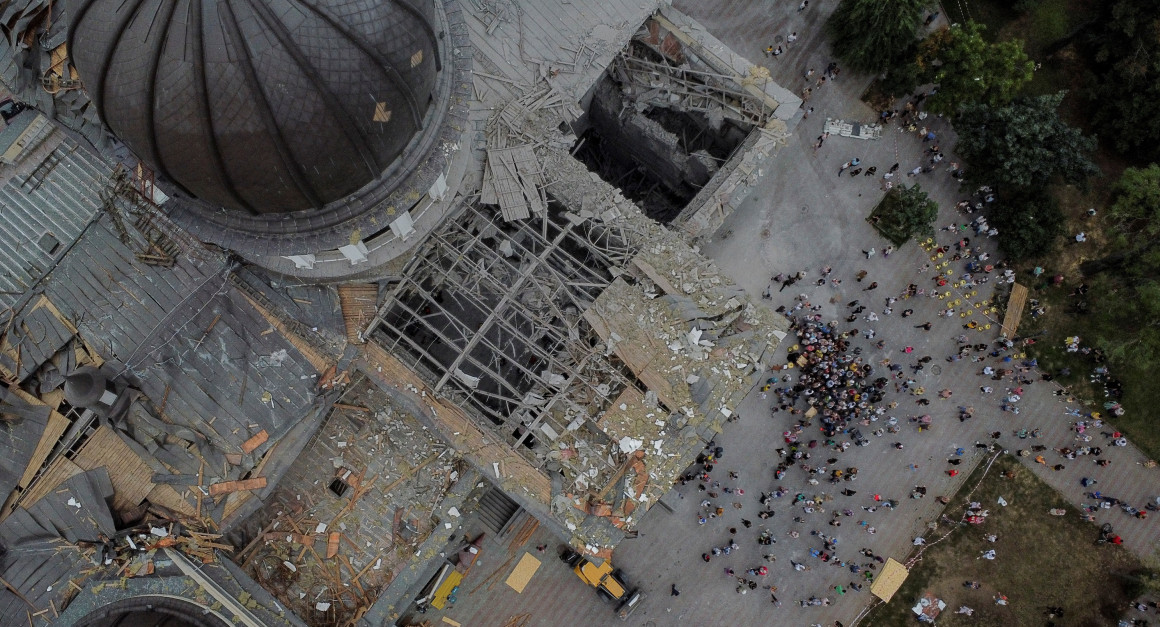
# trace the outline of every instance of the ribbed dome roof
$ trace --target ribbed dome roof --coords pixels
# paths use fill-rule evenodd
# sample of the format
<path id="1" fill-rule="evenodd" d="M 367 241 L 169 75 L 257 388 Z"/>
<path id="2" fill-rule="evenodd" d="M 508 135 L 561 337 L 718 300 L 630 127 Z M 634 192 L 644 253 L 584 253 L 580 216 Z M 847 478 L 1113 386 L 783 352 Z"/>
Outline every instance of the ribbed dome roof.
<path id="1" fill-rule="evenodd" d="M 381 174 L 420 129 L 438 73 L 430 3 L 401 0 L 72 0 L 68 50 L 104 123 L 143 160 L 201 200 L 233 209 L 267 214 L 317 208 L 351 193 Z"/>

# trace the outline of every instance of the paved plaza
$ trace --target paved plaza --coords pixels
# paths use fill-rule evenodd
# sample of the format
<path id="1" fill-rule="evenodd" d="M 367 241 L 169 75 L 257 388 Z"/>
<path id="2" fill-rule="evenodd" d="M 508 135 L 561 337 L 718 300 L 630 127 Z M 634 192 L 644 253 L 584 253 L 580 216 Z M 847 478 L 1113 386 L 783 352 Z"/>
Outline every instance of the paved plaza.
<path id="1" fill-rule="evenodd" d="M 1111 466 L 1097 467 L 1090 457 L 1065 460 L 1051 449 L 1076 445 L 1070 412 L 1080 406 L 1052 393 L 1060 388 L 1044 380 L 1025 387 L 1018 415 L 998 409 L 1005 389 L 1017 384 L 976 375 L 986 364 L 998 367 L 1000 359 L 945 361 L 957 349 L 956 338 L 966 333 L 973 344 L 997 339 L 998 320 L 985 332 L 962 329 L 967 318 L 938 316 L 948 301 L 924 296 L 896 302 L 891 316 L 883 313 L 887 296 L 898 296 L 911 282 L 929 291 L 933 287 L 930 254 L 911 242 L 885 259 L 880 252 L 889 244 L 864 221 L 882 195 L 880 177 L 837 175 L 840 165 L 854 157 L 882 173 L 897 161 L 902 182 L 918 182 L 941 206 L 936 228 L 971 221 L 954 208 L 967 195 L 946 172 L 955 138 L 947 123 L 933 116 L 925 120 L 947 156 L 941 168 L 910 180 L 903 173 L 925 162 L 921 137 L 889 125 L 876 142 L 831 136 L 817 152 L 813 146 L 827 116 L 870 122 L 877 116 L 858 99 L 870 80 L 843 74 L 808 101 L 816 111 L 796 126 L 788 143 L 765 168 L 759 188 L 702 249 L 754 296 L 772 286 L 772 305 L 790 308 L 803 293 L 825 321 L 838 320 L 840 329 L 875 329 L 875 340 L 853 339 L 878 376 L 889 376 L 880 360 L 896 362 L 925 389 L 930 406 L 915 405 L 916 396 L 895 392 L 892 380 L 883 404 L 895 401 L 900 433 L 876 437 L 870 433 L 882 425 L 859 426 L 870 444 L 835 454 L 819 446 L 811 463 L 837 456 L 836 467 L 861 469 L 854 483 L 810 485 L 806 472 L 792 466 L 781 482 L 773 477 L 783 433 L 801 416 L 769 412 L 777 396 L 752 393 L 718 441 L 725 451 L 712 480 L 745 489 L 744 495 L 720 494 L 725 516 L 699 526 L 701 494 L 695 482 L 677 489 L 682 494 L 673 513 L 654 507 L 640 525 L 640 538 L 623 542 L 613 559 L 651 594 L 630 624 L 832 625 L 836 619 L 848 625 L 871 600 L 869 586 L 840 595 L 833 588 L 855 580 L 850 571 L 810 556 L 823 544 L 810 530 L 838 537 L 837 559 L 864 564 L 859 548 L 904 561 L 914 548 L 912 542 L 943 509 L 936 496 L 953 494 L 986 452 L 977 441 L 1011 450 L 1043 444 L 1048 463 L 1065 465 L 1059 472 L 1024 457 L 1035 473 L 1077 505 L 1085 503 L 1081 477 L 1097 478 L 1102 490 L 1138 507 L 1160 494 L 1158 471 L 1141 466 L 1144 457 L 1135 447 L 1109 447 L 1097 430 L 1090 445 L 1101 445 Z M 779 83 L 796 91 L 806 85 L 800 74 L 809 68 L 822 71 L 829 62 L 820 24 L 838 2 L 818 0 L 802 13 L 795 3 L 675 3 L 732 48 L 767 67 Z M 1155 518 L 1140 521 L 1114 508 L 1097 513 L 1098 522 L 1112 522 L 1129 549 L 1146 556 L 1160 544 L 1160 525 Z M 765 564 L 770 572 L 758 582 L 777 587 L 778 608 L 762 587 L 740 596 L 725 567 L 740 575 Z M 795 493 L 830 495 L 824 513 L 806 514 L 791 502 Z M 796 30 L 799 38 L 779 59 L 763 59 L 762 48 Z M 759 521 L 759 495 L 781 486 L 790 494 L 771 503 L 776 516 Z M 729 527 L 736 527 L 739 549 L 705 563 L 701 554 L 729 543 Z M 800 272 L 807 278 L 779 293 L 769 277 Z M 930 413 L 934 428 L 921 433 L 905 419 L 909 416 Z M 875 494 L 898 501 L 898 508 L 867 512 Z M 988 299 L 997 280 L 975 287 L 976 297 L 954 293 L 951 298 Z M 849 324 L 847 303 L 858 298 L 868 309 Z M 812 596 L 830 598 L 829 606 L 801 608 L 797 601 Z M 853 510 L 839 529 L 828 525 L 832 511 Z M 996 242 L 967 231 L 973 246 L 980 243 L 994 256 Z M 1017 429 L 1042 429 L 1039 440 L 1019 440 L 1013 434 Z M 825 265 L 842 284 L 815 285 Z M 973 405 L 976 417 L 963 423 L 957 419 L 959 405 Z M 755 543 L 761 530 L 768 529 L 778 543 L 767 547 Z M 939 230 L 938 243 L 952 245 L 961 235 Z M 914 376 L 909 366 L 928 354 L 933 360 Z M 927 498 L 909 499 L 913 486 L 926 486 Z M 959 447 L 965 449 L 961 466 L 947 464 Z M 857 524 L 860 519 L 877 528 L 872 536 Z M 795 572 L 790 560 L 808 565 L 810 570 Z M 990 396 L 979 391 L 984 384 L 997 388 Z M 953 391 L 949 400 L 936 395 L 942 388 Z M 854 277 L 863 269 L 869 274 L 860 284 Z M 762 561 L 765 553 L 777 555 L 776 563 Z M 669 596 L 670 584 L 676 584 L 681 596 Z M 797 343 L 792 336 L 783 343 L 783 351 Z M 977 311 L 970 317 L 984 324 L 988 321 Z M 873 310 L 879 319 L 869 323 L 864 317 Z M 914 308 L 914 315 L 901 318 L 903 308 Z M 1019 556 L 1000 554 L 996 564 Z M 1016 592 L 1007 592 L 1014 604 L 1022 601 Z M 932 321 L 930 332 L 914 326 Z M 963 261 L 949 266 L 961 275 Z M 851 497 L 838 492 L 847 488 L 858 492 Z M 802 441 L 825 437 L 805 433 Z M 871 344 L 886 340 L 881 351 Z M 863 250 L 877 250 L 869 260 Z M 878 289 L 862 291 L 873 281 Z"/>

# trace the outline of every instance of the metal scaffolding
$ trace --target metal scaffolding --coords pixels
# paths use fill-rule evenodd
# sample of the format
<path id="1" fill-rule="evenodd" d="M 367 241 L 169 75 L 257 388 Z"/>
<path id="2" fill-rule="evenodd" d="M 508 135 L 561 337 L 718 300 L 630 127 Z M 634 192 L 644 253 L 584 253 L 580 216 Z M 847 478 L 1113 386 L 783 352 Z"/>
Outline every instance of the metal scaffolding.
<path id="1" fill-rule="evenodd" d="M 640 384 L 615 356 L 605 356 L 605 344 L 581 317 L 636 252 L 622 229 L 565 210 L 553 202 L 538 219 L 507 222 L 498 211 L 477 205 L 471 198 L 458 219 L 447 221 L 420 249 L 364 334 L 396 355 L 427 380 L 436 394 L 450 396 L 472 410 L 477 423 L 496 432 L 538 468 L 551 448 L 543 443 L 590 420 L 627 386 Z"/>

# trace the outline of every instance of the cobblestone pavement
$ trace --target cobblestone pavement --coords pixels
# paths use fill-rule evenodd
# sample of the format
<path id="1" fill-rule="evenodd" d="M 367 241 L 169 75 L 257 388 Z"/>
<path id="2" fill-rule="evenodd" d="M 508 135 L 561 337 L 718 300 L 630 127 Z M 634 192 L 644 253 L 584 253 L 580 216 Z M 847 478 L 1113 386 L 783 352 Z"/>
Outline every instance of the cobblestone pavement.
<path id="1" fill-rule="evenodd" d="M 871 443 L 834 455 L 819 447 L 813 459 L 840 458 L 832 467 L 859 467 L 858 479 L 852 483 L 811 485 L 805 472 L 794 467 L 781 482 L 772 477 L 782 433 L 794 421 L 786 412 L 770 415 L 773 398 L 752 394 L 718 441 L 726 450 L 713 479 L 745 489 L 744 496 L 720 494 L 727 514 L 702 526 L 696 523 L 702 494 L 694 483 L 683 487 L 674 514 L 654 507 L 641 523 L 639 539 L 624 541 L 613 559 L 650 592 L 650 598 L 629 624 L 832 625 L 836 619 L 848 625 L 871 600 L 868 588 L 839 595 L 833 586 L 847 586 L 856 577 L 847 569 L 810 556 L 821 544 L 811 529 L 840 538 L 836 558 L 864 563 L 860 548 L 904 561 L 915 547 L 911 543 L 942 510 L 935 496 L 953 493 L 985 453 L 975 442 L 992 443 L 1011 450 L 1045 444 L 1048 463 L 1066 466 L 1059 472 L 1024 457 L 1034 472 L 1079 506 L 1085 501 L 1081 477 L 1098 478 L 1098 488 L 1137 506 L 1160 495 L 1160 475 L 1140 465 L 1144 457 L 1135 447 L 1108 447 L 1096 428 L 1091 445 L 1103 446 L 1110 467 L 1095 467 L 1091 457 L 1065 460 L 1051 449 L 1076 445 L 1069 409 L 1079 407 L 1054 394 L 1056 384 L 1039 381 L 1025 388 L 1018 415 L 999 410 L 1002 393 L 1012 381 L 995 382 L 976 374 L 985 364 L 998 365 L 999 360 L 946 362 L 964 332 L 974 343 L 995 341 L 999 321 L 983 332 L 963 330 L 967 318 L 937 316 L 948 301 L 924 297 L 895 302 L 893 315 L 883 314 L 886 296 L 897 296 L 911 282 L 929 290 L 933 286 L 930 254 L 912 242 L 885 259 L 880 253 L 869 259 L 861 251 L 888 245 L 864 220 L 881 196 L 879 177 L 837 176 L 840 165 L 855 156 L 882 172 L 899 161 L 902 173 L 923 162 L 921 138 L 890 125 L 877 142 L 831 137 L 816 153 L 812 145 L 827 115 L 871 121 L 875 114 L 857 100 L 869 80 L 844 75 L 809 101 L 816 112 L 797 126 L 789 142 L 766 168 L 758 190 L 703 249 L 755 296 L 765 290 L 771 275 L 804 271 L 807 279 L 779 293 L 774 284 L 772 305 L 792 307 L 797 294 L 805 293 L 826 320 L 840 320 L 842 328 L 874 329 L 887 345 L 880 351 L 860 337 L 855 343 L 880 375 L 879 360 L 889 359 L 907 366 L 926 354 L 934 358 L 916 378 L 932 404 L 919 408 L 910 394 L 890 392 L 884 402 L 897 401 L 901 433 L 875 438 L 876 425 L 859 428 Z M 696 17 L 728 45 L 769 67 L 778 81 L 793 89 L 805 85 L 799 74 L 810 66 L 821 72 L 829 63 L 819 25 L 838 2 L 817 0 L 802 14 L 791 2 L 677 2 L 677 7 Z M 1160 520 L 1138 520 L 1114 508 L 1097 513 L 1098 522 L 1112 522 L 1130 549 L 1144 556 L 1160 545 Z M 944 168 L 916 178 L 941 207 L 937 227 L 968 222 L 954 207 L 965 196 Z M 771 571 L 758 582 L 777 587 L 778 608 L 763 588 L 736 595 L 736 580 L 723 572 L 728 567 L 741 574 L 764 563 Z M 766 62 L 760 50 L 779 34 L 783 37 L 796 29 L 799 38 L 788 54 Z M 796 492 L 831 495 L 823 513 L 807 514 L 790 502 Z M 783 485 L 791 496 L 774 501 L 774 518 L 757 520 L 759 494 Z M 926 120 L 951 162 L 954 137 L 947 124 L 933 116 Z M 846 323 L 846 303 L 859 298 L 880 320 Z M 705 563 L 700 556 L 712 547 L 728 544 L 730 527 L 736 527 L 738 550 Z M 907 416 L 931 413 L 934 429 L 919 434 L 907 421 Z M 897 509 L 866 512 L 876 494 L 899 501 Z M 830 606 L 801 608 L 796 601 L 811 596 L 830 598 Z M 813 285 L 827 264 L 842 285 Z M 852 509 L 839 529 L 826 524 L 832 511 Z M 778 543 L 766 548 L 755 543 L 761 529 L 770 529 Z M 1014 430 L 1041 428 L 1040 440 L 1018 440 Z M 976 418 L 960 423 L 957 406 L 973 405 Z M 974 302 L 990 297 L 993 282 L 975 288 Z M 947 461 L 959 447 L 965 448 L 964 463 L 954 468 Z M 914 485 L 929 489 L 925 499 L 907 498 Z M 939 230 L 939 243 L 949 244 L 959 237 Z M 857 524 L 861 519 L 877 528 L 872 536 Z M 1013 603 L 1026 602 L 1016 591 L 1005 591 Z M 809 571 L 795 572 L 791 560 L 809 565 Z M 678 597 L 668 596 L 671 582 L 683 593 Z M 936 396 L 945 387 L 954 393 L 948 400 Z M 929 333 L 914 326 L 928 321 L 934 324 Z M 995 386 L 995 394 L 983 395 L 979 386 Z M 762 562 L 763 553 L 775 554 L 776 563 Z M 863 283 L 854 279 L 860 269 L 869 272 Z M 858 491 L 853 497 L 838 494 L 844 487 Z M 906 307 L 916 310 L 908 319 L 898 315 Z M 861 291 L 873 280 L 880 286 L 874 291 Z M 726 477 L 731 469 L 741 476 L 734 482 Z M 952 467 L 961 472 L 954 479 L 946 473 Z M 994 239 L 982 243 L 994 254 Z M 961 261 L 948 267 L 961 274 Z M 977 310 L 971 318 L 988 323 Z M 1018 556 L 1000 555 L 997 564 Z"/>

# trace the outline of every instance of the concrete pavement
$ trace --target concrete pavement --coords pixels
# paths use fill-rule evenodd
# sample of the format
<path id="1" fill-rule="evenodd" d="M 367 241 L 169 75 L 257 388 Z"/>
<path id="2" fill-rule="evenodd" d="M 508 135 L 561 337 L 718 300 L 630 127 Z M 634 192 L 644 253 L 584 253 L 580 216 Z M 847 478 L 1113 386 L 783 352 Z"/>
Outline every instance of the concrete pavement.
<path id="1" fill-rule="evenodd" d="M 999 324 L 987 332 L 963 331 L 964 318 L 937 316 L 947 301 L 922 297 L 895 303 L 893 316 L 883 314 L 886 296 L 897 296 L 910 282 L 931 289 L 930 254 L 911 242 L 888 258 L 866 258 L 862 251 L 889 245 L 864 220 L 881 197 L 879 177 L 836 176 L 841 164 L 855 156 L 883 172 L 898 161 L 903 172 L 922 162 L 922 140 L 891 125 L 877 142 L 833 137 L 815 154 L 812 144 L 827 114 L 870 122 L 876 115 L 857 100 L 869 79 L 844 75 L 810 99 L 816 112 L 802 123 L 763 174 L 761 186 L 702 249 L 742 286 L 759 295 L 773 274 L 805 271 L 807 279 L 773 296 L 773 306 L 792 306 L 795 296 L 804 292 L 826 320 L 840 320 L 841 329 L 872 327 L 887 344 L 881 352 L 859 337 L 866 361 L 876 365 L 884 358 L 908 365 L 924 354 L 934 359 L 917 378 L 932 404 L 916 407 L 913 396 L 891 392 L 884 402 L 896 401 L 902 432 L 879 438 L 869 434 L 876 426 L 860 427 L 871 443 L 840 454 L 834 467 L 858 466 L 860 473 L 856 483 L 810 485 L 804 472 L 794 467 L 780 483 L 772 477 L 782 433 L 793 421 L 787 413 L 769 414 L 774 399 L 752 394 L 718 441 L 726 450 L 713 479 L 745 488 L 744 498 L 722 494 L 718 501 L 742 502 L 740 511 L 727 506 L 724 518 L 698 526 L 696 516 L 702 497 L 694 484 L 679 488 L 684 497 L 672 515 L 655 507 L 642 522 L 640 538 L 623 543 L 614 560 L 652 590 L 651 598 L 631 624 L 674 624 L 677 619 L 714 625 L 727 615 L 730 624 L 832 624 L 835 619 L 848 624 L 870 600 L 869 589 L 838 595 L 832 587 L 854 580 L 852 573 L 809 556 L 822 543 L 808 534 L 813 529 L 841 538 L 836 557 L 863 564 L 860 547 L 904 561 L 913 541 L 942 510 L 934 496 L 953 493 L 984 453 L 973 445 L 1000 431 L 999 446 L 1013 449 L 1043 444 L 1049 464 L 1065 464 L 1060 472 L 1024 459 L 1039 476 L 1078 505 L 1085 503 L 1080 477 L 1096 477 L 1102 490 L 1138 506 L 1160 494 L 1158 471 L 1142 467 L 1143 456 L 1136 449 L 1105 446 L 1098 428 L 1090 445 L 1102 445 L 1110 467 L 1095 467 L 1090 456 L 1066 461 L 1050 449 L 1076 445 L 1067 408 L 1052 382 L 1025 386 L 1020 415 L 999 411 L 1000 392 L 1013 383 L 984 380 L 975 374 L 985 363 L 944 361 L 965 332 L 973 343 L 994 341 Z M 727 44 L 768 67 L 785 87 L 805 86 L 798 75 L 810 66 L 821 72 L 829 61 L 820 31 L 821 20 L 837 3 L 818 1 L 801 15 L 788 3 L 733 3 L 677 7 L 698 19 Z M 829 513 L 806 515 L 786 498 L 774 502 L 775 517 L 764 522 L 757 519 L 759 493 L 781 485 L 793 493 L 831 493 L 826 510 L 852 509 L 840 528 L 828 526 Z M 1097 513 L 1098 520 L 1112 522 L 1131 550 L 1147 556 L 1160 544 L 1160 521 L 1138 520 L 1114 508 Z M 916 178 L 941 207 L 937 227 L 970 221 L 954 209 L 965 195 L 943 169 Z M 763 552 L 778 555 L 762 584 L 777 586 L 781 607 L 774 606 L 766 589 L 740 595 L 722 569 L 729 566 L 740 574 L 760 565 Z M 797 29 L 799 40 L 787 55 L 765 62 L 761 52 L 769 37 L 784 34 Z M 861 298 L 881 319 L 846 324 L 846 302 Z M 700 554 L 728 542 L 728 527 L 736 527 L 739 550 L 705 564 Z M 953 132 L 941 119 L 927 119 L 950 163 Z M 900 501 L 896 511 L 862 511 L 875 493 Z M 934 429 L 920 434 L 906 422 L 906 416 L 923 413 L 934 416 Z M 948 477 L 946 460 L 960 446 L 968 456 L 957 478 Z M 823 266 L 832 266 L 842 285 L 814 286 Z M 829 607 L 800 608 L 795 601 L 812 595 L 831 598 Z M 1042 428 L 1041 440 L 1019 440 L 1011 434 L 1018 429 Z M 769 548 L 754 542 L 763 525 L 779 540 Z M 976 418 L 959 423 L 956 406 L 973 404 Z M 906 498 L 913 485 L 927 486 L 929 497 L 918 500 Z M 995 283 L 987 283 L 970 300 L 988 298 Z M 855 523 L 863 518 L 878 529 L 870 536 Z M 667 598 L 669 583 L 676 583 L 683 596 Z M 790 559 L 810 565 L 809 571 L 794 572 Z M 853 275 L 864 268 L 870 275 L 859 285 Z M 928 320 L 935 325 L 929 333 L 913 327 Z M 978 388 L 989 383 L 997 393 L 984 396 Z M 937 390 L 951 388 L 951 399 L 938 399 Z M 854 497 L 837 494 L 845 486 L 858 491 Z M 741 479 L 730 483 L 724 473 L 736 470 Z M 940 230 L 940 244 L 958 238 Z M 916 314 L 904 319 L 897 313 L 909 306 Z M 861 291 L 871 280 L 879 283 L 877 291 Z M 739 524 L 743 516 L 755 524 L 748 530 Z M 982 243 L 995 255 L 994 239 Z M 890 447 L 895 440 L 905 443 L 902 451 Z M 796 515 L 807 518 L 804 524 L 791 522 Z M 950 266 L 959 274 L 963 263 Z"/>

